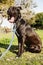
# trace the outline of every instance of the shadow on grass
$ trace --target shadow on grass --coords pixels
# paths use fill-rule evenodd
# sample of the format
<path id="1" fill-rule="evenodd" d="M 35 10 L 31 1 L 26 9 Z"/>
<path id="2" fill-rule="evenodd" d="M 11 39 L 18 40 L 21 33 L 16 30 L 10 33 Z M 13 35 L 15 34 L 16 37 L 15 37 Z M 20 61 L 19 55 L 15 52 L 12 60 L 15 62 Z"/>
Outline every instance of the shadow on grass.
<path id="1" fill-rule="evenodd" d="M 18 45 L 12 45 L 10 49 L 11 52 L 14 53 L 18 54 L 17 49 L 18 51 Z M 2 48 L 7 49 L 9 45 L 10 44 L 6 44 L 0 43 L 0 48 Z"/>

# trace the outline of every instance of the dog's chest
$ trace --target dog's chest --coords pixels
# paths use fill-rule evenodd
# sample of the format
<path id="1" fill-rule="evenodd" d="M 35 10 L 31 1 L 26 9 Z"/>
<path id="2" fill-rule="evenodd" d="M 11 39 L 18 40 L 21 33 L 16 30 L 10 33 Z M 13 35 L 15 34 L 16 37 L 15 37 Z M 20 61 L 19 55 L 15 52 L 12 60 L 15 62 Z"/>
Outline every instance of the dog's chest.
<path id="1" fill-rule="evenodd" d="M 17 30 L 18 34 L 23 35 L 21 36 L 25 35 L 25 28 L 26 30 L 25 22 L 22 18 L 21 21 L 16 22 Z"/>
<path id="2" fill-rule="evenodd" d="M 17 29 L 18 34 L 24 36 L 26 33 L 26 29 L 25 24 L 21 24 L 23 25 L 20 25 Z"/>

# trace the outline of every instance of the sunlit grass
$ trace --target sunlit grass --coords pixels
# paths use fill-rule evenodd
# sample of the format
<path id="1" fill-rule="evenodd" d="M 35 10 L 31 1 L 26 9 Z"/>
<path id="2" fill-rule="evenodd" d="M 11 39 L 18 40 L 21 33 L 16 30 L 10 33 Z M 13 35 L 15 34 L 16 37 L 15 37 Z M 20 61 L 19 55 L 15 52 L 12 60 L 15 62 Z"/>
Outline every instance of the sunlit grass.
<path id="1" fill-rule="evenodd" d="M 43 30 L 38 30 L 40 29 L 36 30 L 36 31 L 42 40 L 43 40 Z"/>
<path id="2" fill-rule="evenodd" d="M 9 44 L 12 39 L 12 37 L 13 33 L 0 33 L 0 43 L 7 44 Z M 18 43 L 16 35 L 14 33 L 14 39 L 13 44 L 17 44 Z"/>
<path id="3" fill-rule="evenodd" d="M 41 53 L 32 53 L 28 51 L 25 51 L 22 55 L 22 56 L 18 58 L 16 56 L 18 55 L 16 54 L 18 51 L 18 41 L 16 36 L 14 36 L 14 40 L 12 46 L 6 55 L 1 59 L 0 60 L 0 65 L 43 65 L 43 47 Z M 0 33 L 0 51 L 1 53 L 5 51 L 9 45 L 10 42 L 12 38 L 12 33 L 6 33 L 8 34 L 4 33 Z M 43 30 L 36 30 L 37 34 L 40 36 L 41 40 L 43 41 Z M 42 41 L 42 43 L 43 45 L 43 43 Z"/>

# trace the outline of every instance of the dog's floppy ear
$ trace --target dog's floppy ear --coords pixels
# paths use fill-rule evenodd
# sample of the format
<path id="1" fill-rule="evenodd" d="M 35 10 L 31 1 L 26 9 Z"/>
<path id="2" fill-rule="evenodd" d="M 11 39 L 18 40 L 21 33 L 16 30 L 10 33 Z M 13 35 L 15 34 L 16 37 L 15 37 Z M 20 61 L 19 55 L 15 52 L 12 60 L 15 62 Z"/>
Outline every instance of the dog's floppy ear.
<path id="1" fill-rule="evenodd" d="M 22 9 L 19 5 L 17 8 L 18 10 L 22 10 Z"/>

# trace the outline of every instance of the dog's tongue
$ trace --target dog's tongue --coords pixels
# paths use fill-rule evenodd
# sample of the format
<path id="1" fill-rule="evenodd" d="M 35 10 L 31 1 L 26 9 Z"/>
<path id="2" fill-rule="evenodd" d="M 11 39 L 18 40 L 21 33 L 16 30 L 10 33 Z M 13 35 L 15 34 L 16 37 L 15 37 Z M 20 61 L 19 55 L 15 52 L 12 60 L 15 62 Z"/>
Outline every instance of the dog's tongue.
<path id="1" fill-rule="evenodd" d="M 14 17 L 10 17 L 12 18 L 8 21 L 11 23 L 14 23 Z"/>

